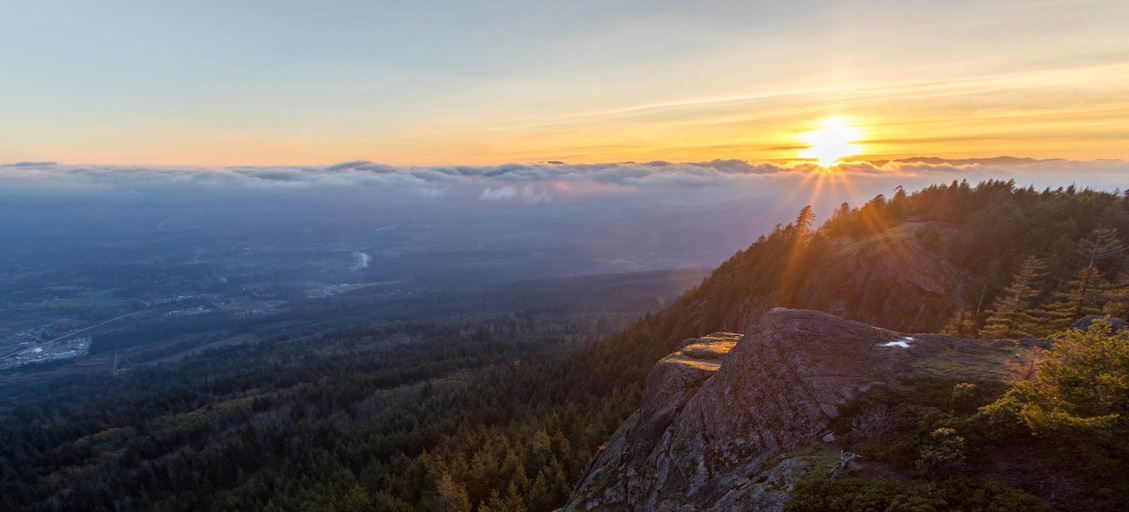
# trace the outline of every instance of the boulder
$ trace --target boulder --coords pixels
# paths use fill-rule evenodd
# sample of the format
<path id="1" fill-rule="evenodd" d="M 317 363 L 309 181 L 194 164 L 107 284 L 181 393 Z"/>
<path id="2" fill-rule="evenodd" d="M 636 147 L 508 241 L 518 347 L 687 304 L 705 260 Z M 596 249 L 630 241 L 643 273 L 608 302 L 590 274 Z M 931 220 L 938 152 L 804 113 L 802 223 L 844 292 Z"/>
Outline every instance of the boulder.
<path id="1" fill-rule="evenodd" d="M 1094 321 L 1101 320 L 1108 320 L 1111 325 L 1111 332 L 1115 333 L 1125 328 L 1127 323 L 1121 319 L 1109 318 L 1103 315 L 1090 314 L 1092 315 L 1087 315 L 1073 323 L 1071 327 L 1083 330 L 1087 330 Z"/>
<path id="2" fill-rule="evenodd" d="M 1050 349 L 1053 345 L 1052 341 L 1043 339 L 1028 337 L 1024 337 L 1017 340 L 1017 344 L 1022 347 L 1029 348 Z"/>

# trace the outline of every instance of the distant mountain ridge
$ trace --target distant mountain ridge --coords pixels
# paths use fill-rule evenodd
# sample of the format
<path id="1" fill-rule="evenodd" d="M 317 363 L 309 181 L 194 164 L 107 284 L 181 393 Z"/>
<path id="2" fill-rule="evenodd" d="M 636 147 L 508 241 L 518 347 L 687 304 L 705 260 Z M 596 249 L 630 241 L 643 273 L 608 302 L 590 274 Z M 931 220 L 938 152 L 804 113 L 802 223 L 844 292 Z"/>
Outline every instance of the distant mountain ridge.
<path id="1" fill-rule="evenodd" d="M 924 156 L 920 156 L 888 160 L 869 160 L 869 162 L 878 165 L 883 165 L 889 162 L 906 163 L 922 163 L 938 165 L 946 164 L 955 165 L 1021 165 L 1045 162 L 1055 162 L 1065 161 L 1067 160 L 1058 158 L 1046 159 L 1038 159 L 1026 157 L 1005 156 L 954 159 L 937 157 Z"/>

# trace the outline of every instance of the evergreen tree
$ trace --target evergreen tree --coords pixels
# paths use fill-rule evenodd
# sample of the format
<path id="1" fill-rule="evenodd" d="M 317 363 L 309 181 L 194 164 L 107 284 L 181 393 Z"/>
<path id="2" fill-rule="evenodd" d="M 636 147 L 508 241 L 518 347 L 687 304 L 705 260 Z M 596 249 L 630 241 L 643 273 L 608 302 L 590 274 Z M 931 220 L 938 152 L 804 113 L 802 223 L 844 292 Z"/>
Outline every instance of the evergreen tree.
<path id="1" fill-rule="evenodd" d="M 956 312 L 945 325 L 941 332 L 947 335 L 965 337 L 974 337 L 976 333 L 975 318 L 972 312 L 966 309 L 961 309 Z"/>
<path id="2" fill-rule="evenodd" d="M 836 210 L 832 217 L 834 219 L 845 221 L 849 216 L 851 212 L 850 206 L 847 202 L 843 202 Z"/>
<path id="3" fill-rule="evenodd" d="M 1069 328 L 1075 321 L 1088 314 L 1097 314 L 1102 312 L 1102 305 L 1105 300 L 1108 284 L 1095 267 L 1085 267 L 1080 269 L 1075 277 L 1066 283 L 1065 288 L 1056 293 L 1054 302 L 1047 308 L 1043 331 L 1049 333 Z"/>
<path id="4" fill-rule="evenodd" d="M 835 211 L 827 221 L 819 228 L 831 237 L 841 236 L 849 234 L 850 222 L 852 211 L 848 203 L 843 202 Z"/>
<path id="5" fill-rule="evenodd" d="M 1004 407 L 1017 411 L 1032 431 L 1039 434 L 1058 434 L 1075 441 L 1094 442 L 1124 457 L 1128 452 L 1123 441 L 1129 434 L 1129 330 L 1112 333 L 1108 321 L 1093 322 L 1088 331 L 1070 329 L 1057 336 L 1053 350 L 1047 351 L 1046 357 L 1038 366 L 1032 379 L 1015 383 L 1012 389 L 991 407 Z"/>
<path id="6" fill-rule="evenodd" d="M 1110 285 L 1106 291 L 1105 296 L 1105 302 L 1102 308 L 1102 313 L 1108 316 L 1122 319 L 1129 318 L 1129 276 L 1121 275 L 1117 282 Z"/>
<path id="7" fill-rule="evenodd" d="M 814 211 L 810 205 L 805 205 L 798 214 L 794 222 L 794 226 L 797 233 L 801 235 L 808 233 L 810 231 L 815 218 Z"/>
<path id="8" fill-rule="evenodd" d="M 1032 308 L 1033 301 L 1041 294 L 1039 284 L 1045 275 L 1044 265 L 1041 260 L 1033 256 L 1029 256 L 1023 262 L 1013 278 L 1012 282 L 995 301 L 983 328 L 980 333 L 983 336 L 993 338 L 1013 337 L 1030 333 L 1036 325 L 1038 318 Z"/>
<path id="9" fill-rule="evenodd" d="M 1110 228 L 1098 228 L 1087 238 L 1080 243 L 1080 250 L 1086 260 L 1087 268 L 1093 268 L 1104 262 L 1121 255 L 1124 251 L 1124 246 L 1118 238 L 1116 229 Z"/>
<path id="10" fill-rule="evenodd" d="M 895 194 L 888 204 L 888 216 L 895 220 L 900 220 L 905 216 L 908 203 L 908 195 L 902 186 L 898 185 L 895 190 Z"/>
<path id="11" fill-rule="evenodd" d="M 506 504 L 500 497 L 497 489 L 492 489 L 489 500 L 479 505 L 477 512 L 503 512 L 507 511 Z"/>
<path id="12" fill-rule="evenodd" d="M 1048 309 L 1045 330 L 1049 333 L 1069 328 L 1072 323 L 1085 315 L 1102 313 L 1103 305 L 1108 299 L 1110 285 L 1101 274 L 1100 265 L 1120 256 L 1124 251 L 1124 246 L 1117 237 L 1116 230 L 1111 228 L 1099 228 L 1078 244 L 1085 265 L 1077 273 L 1055 296 L 1055 300 Z"/>
<path id="13" fill-rule="evenodd" d="M 438 512 L 470 512 L 471 508 L 468 496 L 466 491 L 462 486 L 455 482 L 449 473 L 444 473 L 440 478 L 436 485 L 436 490 L 438 497 L 435 509 Z"/>
<path id="14" fill-rule="evenodd" d="M 552 511 L 554 503 L 554 496 L 552 496 L 548 481 L 544 471 L 542 470 L 534 480 L 529 492 L 529 499 L 528 497 L 529 508 L 534 511 Z"/>
<path id="15" fill-rule="evenodd" d="M 514 482 L 511 482 L 508 487 L 507 493 L 502 510 L 513 512 L 526 512 L 527 508 L 524 500 L 519 492 L 518 487 Z"/>

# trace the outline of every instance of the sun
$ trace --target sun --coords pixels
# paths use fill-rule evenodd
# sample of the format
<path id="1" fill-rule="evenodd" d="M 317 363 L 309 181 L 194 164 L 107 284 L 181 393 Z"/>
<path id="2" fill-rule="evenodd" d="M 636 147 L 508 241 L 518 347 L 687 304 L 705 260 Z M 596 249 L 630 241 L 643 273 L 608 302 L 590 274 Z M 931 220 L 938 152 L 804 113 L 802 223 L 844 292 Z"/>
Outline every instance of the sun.
<path id="1" fill-rule="evenodd" d="M 846 117 L 836 116 L 822 120 L 820 128 L 799 134 L 798 138 L 808 145 L 797 154 L 803 158 L 814 159 L 820 166 L 827 167 L 834 165 L 844 157 L 861 154 L 863 147 L 855 142 L 861 137 L 861 130 L 850 126 Z"/>

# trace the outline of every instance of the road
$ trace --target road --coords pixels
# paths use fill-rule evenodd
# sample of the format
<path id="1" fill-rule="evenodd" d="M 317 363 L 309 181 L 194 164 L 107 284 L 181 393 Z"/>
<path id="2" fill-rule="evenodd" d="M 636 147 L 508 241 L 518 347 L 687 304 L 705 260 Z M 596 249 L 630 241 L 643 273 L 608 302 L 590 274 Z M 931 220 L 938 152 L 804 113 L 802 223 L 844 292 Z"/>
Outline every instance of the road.
<path id="1" fill-rule="evenodd" d="M 41 345 L 63 340 L 88 331 L 119 320 L 138 315 L 147 312 L 147 309 L 130 313 L 124 314 L 84 328 L 76 331 L 74 331 L 47 341 L 41 342 Z"/>

